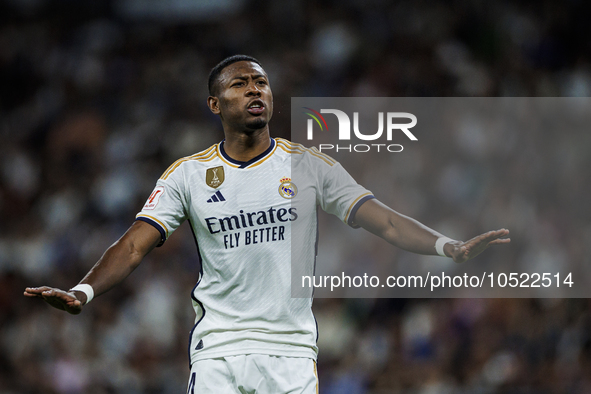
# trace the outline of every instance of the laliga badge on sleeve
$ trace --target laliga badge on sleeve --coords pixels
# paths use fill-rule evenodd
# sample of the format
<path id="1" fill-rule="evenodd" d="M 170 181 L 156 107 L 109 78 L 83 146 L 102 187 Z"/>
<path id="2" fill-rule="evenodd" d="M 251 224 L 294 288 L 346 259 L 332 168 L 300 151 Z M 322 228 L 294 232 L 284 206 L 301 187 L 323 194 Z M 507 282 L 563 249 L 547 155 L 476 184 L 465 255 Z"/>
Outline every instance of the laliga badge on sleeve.
<path id="1" fill-rule="evenodd" d="M 157 205 L 159 201 L 161 196 L 164 194 L 164 190 L 165 190 L 163 186 L 157 186 L 149 197 L 145 204 L 143 209 L 146 210 L 153 210 Z"/>
<path id="2" fill-rule="evenodd" d="M 217 188 L 224 182 L 225 178 L 224 169 L 222 165 L 217 167 L 207 169 L 206 174 L 206 184 L 213 188 Z"/>

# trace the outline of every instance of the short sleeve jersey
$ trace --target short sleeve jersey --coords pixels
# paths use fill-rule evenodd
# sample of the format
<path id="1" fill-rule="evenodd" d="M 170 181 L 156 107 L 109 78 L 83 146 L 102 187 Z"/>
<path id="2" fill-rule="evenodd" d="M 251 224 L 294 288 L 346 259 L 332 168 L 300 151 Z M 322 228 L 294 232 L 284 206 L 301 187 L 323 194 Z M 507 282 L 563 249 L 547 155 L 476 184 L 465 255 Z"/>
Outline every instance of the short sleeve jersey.
<path id="1" fill-rule="evenodd" d="M 195 325 L 190 333 L 189 352 L 191 363 L 203 359 L 255 353 L 272 355 L 317 358 L 317 326 L 311 309 L 312 298 L 291 298 L 292 247 L 303 251 L 297 254 L 298 263 L 309 271 L 314 268 L 317 233 L 317 205 L 354 227 L 353 219 L 357 208 L 373 195 L 356 183 L 338 162 L 313 148 L 309 149 L 276 137 L 265 152 L 248 162 L 237 162 L 226 155 L 222 142 L 202 152 L 176 161 L 164 172 L 137 218 L 152 225 L 161 233 L 162 244 L 184 220 L 189 220 L 196 240 L 201 261 L 201 270 L 198 281 L 192 292 L 192 300 L 196 315 Z M 299 230 L 298 237 L 291 235 L 296 223 Z"/>

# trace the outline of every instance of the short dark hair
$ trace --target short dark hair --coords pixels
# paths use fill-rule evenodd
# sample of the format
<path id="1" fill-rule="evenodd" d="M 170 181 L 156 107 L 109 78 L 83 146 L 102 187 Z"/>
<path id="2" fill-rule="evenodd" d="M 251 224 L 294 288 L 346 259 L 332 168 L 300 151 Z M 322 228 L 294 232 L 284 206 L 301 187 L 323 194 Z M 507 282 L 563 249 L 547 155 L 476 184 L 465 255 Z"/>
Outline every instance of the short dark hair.
<path id="1" fill-rule="evenodd" d="M 233 55 L 223 60 L 214 67 L 210 72 L 208 79 L 208 88 L 210 96 L 215 96 L 214 90 L 217 80 L 223 69 L 232 64 L 238 62 L 243 61 L 247 61 L 255 63 L 262 67 L 261 63 L 253 57 L 245 55 Z"/>

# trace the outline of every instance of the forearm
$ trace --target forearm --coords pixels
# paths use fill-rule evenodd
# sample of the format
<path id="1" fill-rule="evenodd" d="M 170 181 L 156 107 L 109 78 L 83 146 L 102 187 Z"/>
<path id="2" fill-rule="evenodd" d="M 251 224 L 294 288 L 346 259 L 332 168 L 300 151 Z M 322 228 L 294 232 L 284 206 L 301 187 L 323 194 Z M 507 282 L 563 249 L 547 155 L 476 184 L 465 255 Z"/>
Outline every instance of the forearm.
<path id="1" fill-rule="evenodd" d="M 376 200 L 370 200 L 360 207 L 354 220 L 365 229 L 382 238 L 393 245 L 414 253 L 426 255 L 436 255 L 435 244 L 438 238 L 444 236 L 436 231 L 424 225 L 418 221 L 395 211 L 380 202 Z M 445 249 L 449 249 L 450 245 L 446 245 Z"/>
<path id="2" fill-rule="evenodd" d="M 443 237 L 442 234 L 428 227 L 416 220 L 404 215 L 397 213 L 393 213 L 389 219 L 390 225 L 384 232 L 382 236 L 388 242 L 407 251 L 419 254 L 428 255 L 437 255 L 435 248 L 435 244 L 438 238 Z"/>
<path id="3" fill-rule="evenodd" d="M 87 274 L 80 282 L 82 284 L 89 284 L 93 288 L 95 296 L 105 293 L 125 279 L 141 262 L 141 257 L 128 245 L 122 244 L 120 239 L 105 251 L 103 255 Z M 77 293 L 77 297 L 82 300 L 82 296 Z"/>
<path id="4" fill-rule="evenodd" d="M 95 296 L 105 293 L 125 279 L 141 262 L 144 256 L 155 247 L 159 240 L 156 230 L 144 223 L 136 222 L 121 238 L 105 251 L 103 255 L 88 273 L 79 283 L 91 285 Z M 86 294 L 82 292 L 76 291 L 77 298 L 86 303 Z M 149 236 L 145 237 L 146 231 Z"/>

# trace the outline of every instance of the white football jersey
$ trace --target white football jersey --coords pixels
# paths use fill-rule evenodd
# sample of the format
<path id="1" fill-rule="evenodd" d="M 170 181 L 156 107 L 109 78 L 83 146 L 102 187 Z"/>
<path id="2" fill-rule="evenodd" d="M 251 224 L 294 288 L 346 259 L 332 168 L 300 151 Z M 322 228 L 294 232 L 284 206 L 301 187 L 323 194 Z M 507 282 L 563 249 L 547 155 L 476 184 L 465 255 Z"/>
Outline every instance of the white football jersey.
<path id="1" fill-rule="evenodd" d="M 189 352 L 191 363 L 203 359 L 256 353 L 268 355 L 317 358 L 317 327 L 311 308 L 312 298 L 291 298 L 292 247 L 298 250 L 296 263 L 309 275 L 313 274 L 317 233 L 316 206 L 320 207 L 351 225 L 356 209 L 368 199 L 373 198 L 370 192 L 358 185 L 339 163 L 314 148 L 310 149 L 277 137 L 265 152 L 248 162 L 236 162 L 225 153 L 222 142 L 202 152 L 176 161 L 164 172 L 137 219 L 147 222 L 160 231 L 163 243 L 184 220 L 189 219 L 197 243 L 202 265 L 199 279 L 192 292 L 193 306 L 196 312 L 196 321 L 190 335 Z M 292 229 L 299 229 L 292 242 Z"/>

